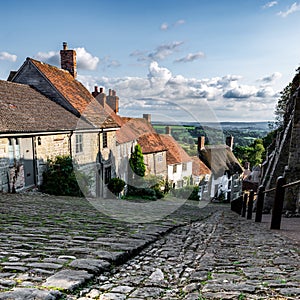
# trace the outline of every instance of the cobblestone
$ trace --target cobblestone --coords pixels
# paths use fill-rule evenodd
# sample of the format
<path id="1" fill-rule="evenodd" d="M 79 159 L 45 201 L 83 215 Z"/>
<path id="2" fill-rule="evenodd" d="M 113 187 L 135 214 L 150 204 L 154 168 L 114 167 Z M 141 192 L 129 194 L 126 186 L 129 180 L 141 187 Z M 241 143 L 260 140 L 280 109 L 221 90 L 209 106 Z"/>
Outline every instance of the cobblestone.
<path id="1" fill-rule="evenodd" d="M 56 300 L 62 298 L 69 300 L 158 299 L 162 300 L 183 299 L 187 300 L 212 299 L 300 299 L 300 281 L 299 236 L 294 228 L 292 236 L 285 231 L 272 231 L 266 227 L 266 223 L 256 223 L 252 220 L 246 220 L 230 210 L 228 205 L 187 202 L 174 213 L 160 220 L 142 224 L 121 222 L 100 213 L 84 199 L 28 195 L 0 195 L 0 212 L 1 216 L 0 239 L 0 300 L 17 299 Z M 299 226 L 299 222 L 293 220 L 293 226 Z"/>

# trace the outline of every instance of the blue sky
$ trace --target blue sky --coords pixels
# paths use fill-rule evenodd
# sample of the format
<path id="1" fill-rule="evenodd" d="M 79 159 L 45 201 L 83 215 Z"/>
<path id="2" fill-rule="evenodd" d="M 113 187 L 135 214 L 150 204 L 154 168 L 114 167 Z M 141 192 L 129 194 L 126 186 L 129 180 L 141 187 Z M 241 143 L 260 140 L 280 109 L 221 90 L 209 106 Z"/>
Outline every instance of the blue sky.
<path id="1" fill-rule="evenodd" d="M 61 1 L 10 0 L 1 3 L 0 18 L 0 79 L 6 79 L 10 70 L 17 70 L 28 56 L 45 62 L 59 66 L 59 52 L 64 41 L 68 42 L 69 49 L 76 49 L 78 62 L 78 78 L 91 92 L 95 85 L 116 90 L 120 98 L 120 115 L 140 116 L 144 113 L 151 113 L 154 119 L 166 120 L 213 121 L 259 121 L 272 120 L 275 105 L 279 96 L 279 92 L 291 81 L 300 63 L 300 1 L 291 0 L 279 1 L 249 0 L 240 1 L 210 0 L 111 0 Z"/>

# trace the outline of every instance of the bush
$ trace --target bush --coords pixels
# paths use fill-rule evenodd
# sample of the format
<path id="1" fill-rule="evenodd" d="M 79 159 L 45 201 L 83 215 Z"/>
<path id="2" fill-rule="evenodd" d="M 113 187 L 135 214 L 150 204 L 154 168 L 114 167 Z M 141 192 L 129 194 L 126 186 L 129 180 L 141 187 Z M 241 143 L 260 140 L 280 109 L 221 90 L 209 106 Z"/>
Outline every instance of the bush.
<path id="1" fill-rule="evenodd" d="M 199 187 L 197 186 L 186 186 L 184 187 L 179 189 L 175 189 L 171 190 L 171 194 L 176 197 L 179 198 L 191 200 L 199 200 L 198 191 L 199 191 Z"/>
<path id="2" fill-rule="evenodd" d="M 42 192 L 54 195 L 63 195 L 83 197 L 83 194 L 78 184 L 77 179 L 75 175 L 73 163 L 71 156 L 58 156 L 52 160 L 50 159 L 47 161 L 46 170 L 43 174 L 43 183 L 41 187 Z M 80 173 L 78 173 L 81 180 L 88 182 L 87 177 Z"/>
<path id="3" fill-rule="evenodd" d="M 125 183 L 122 179 L 118 178 L 113 178 L 109 181 L 108 185 L 108 189 L 117 196 L 124 188 L 125 187 Z"/>

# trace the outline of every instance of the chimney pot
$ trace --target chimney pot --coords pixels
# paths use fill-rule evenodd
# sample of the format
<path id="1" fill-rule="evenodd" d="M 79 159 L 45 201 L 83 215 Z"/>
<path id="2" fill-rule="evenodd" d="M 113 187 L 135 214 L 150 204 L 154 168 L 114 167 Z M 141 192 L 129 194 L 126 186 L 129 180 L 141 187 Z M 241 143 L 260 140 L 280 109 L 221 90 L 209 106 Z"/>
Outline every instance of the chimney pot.
<path id="1" fill-rule="evenodd" d="M 204 149 L 205 147 L 205 136 L 201 136 L 199 137 L 198 138 L 198 149 L 199 151 Z"/>
<path id="2" fill-rule="evenodd" d="M 63 42 L 63 50 L 68 50 L 67 42 Z"/>
<path id="3" fill-rule="evenodd" d="M 103 87 L 100 87 L 100 93 L 103 93 Z"/>

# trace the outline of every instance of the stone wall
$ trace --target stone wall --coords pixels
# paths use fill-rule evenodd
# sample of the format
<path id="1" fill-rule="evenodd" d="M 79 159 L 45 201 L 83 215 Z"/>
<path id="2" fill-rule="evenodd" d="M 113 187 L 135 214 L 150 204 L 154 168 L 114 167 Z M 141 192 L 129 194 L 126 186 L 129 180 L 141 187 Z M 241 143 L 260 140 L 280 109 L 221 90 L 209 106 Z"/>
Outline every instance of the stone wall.
<path id="1" fill-rule="evenodd" d="M 276 186 L 276 181 L 279 176 L 285 176 L 287 183 L 291 183 L 300 179 L 300 149 L 299 145 L 300 137 L 300 88 L 299 88 L 292 96 L 287 103 L 287 111 L 285 115 L 285 121 L 283 129 L 277 135 L 274 150 L 268 154 L 267 159 L 263 164 L 263 172 L 260 184 L 264 185 L 266 189 L 270 189 Z M 298 206 L 299 210 L 299 186 L 286 189 L 284 208 L 289 210 L 293 210 Z M 274 200 L 275 192 L 266 193 L 264 208 L 269 211 L 271 210 Z"/>
<path id="2" fill-rule="evenodd" d="M 9 189 L 8 184 L 8 180 L 9 176 L 8 175 L 9 170 L 8 151 L 8 140 L 7 138 L 3 138 L 1 139 L 0 140 L 0 192 L 8 192 Z"/>

